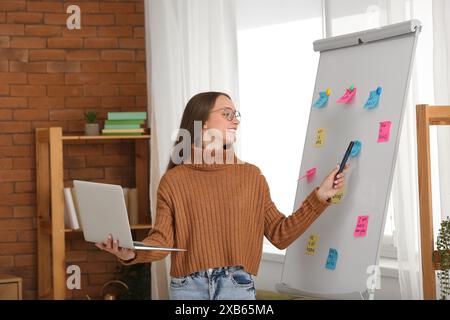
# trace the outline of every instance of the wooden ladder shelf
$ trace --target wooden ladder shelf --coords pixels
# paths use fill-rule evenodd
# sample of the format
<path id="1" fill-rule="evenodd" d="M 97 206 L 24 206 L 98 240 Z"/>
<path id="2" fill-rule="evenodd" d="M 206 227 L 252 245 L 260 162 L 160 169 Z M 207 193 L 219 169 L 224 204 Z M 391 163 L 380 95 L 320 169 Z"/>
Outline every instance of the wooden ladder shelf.
<path id="1" fill-rule="evenodd" d="M 138 194 L 139 225 L 132 226 L 132 230 L 141 230 L 150 229 L 149 194 L 149 135 L 131 136 L 63 136 L 61 127 L 54 127 L 50 128 L 36 128 L 36 175 L 37 214 L 38 218 L 37 229 L 38 255 L 38 299 L 65 299 L 66 289 L 65 233 L 74 231 L 65 228 L 64 219 L 64 209 L 65 205 L 64 194 L 63 155 L 63 142 L 77 140 L 95 140 L 128 139 L 135 141 L 135 177 Z"/>

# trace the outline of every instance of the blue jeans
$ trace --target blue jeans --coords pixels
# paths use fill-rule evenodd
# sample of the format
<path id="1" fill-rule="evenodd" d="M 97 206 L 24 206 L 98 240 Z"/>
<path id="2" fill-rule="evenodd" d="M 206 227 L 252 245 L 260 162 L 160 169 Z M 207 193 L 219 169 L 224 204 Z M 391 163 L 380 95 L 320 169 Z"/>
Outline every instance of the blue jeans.
<path id="1" fill-rule="evenodd" d="M 210 269 L 193 273 L 189 275 L 181 277 L 171 277 L 170 288 L 170 298 L 173 300 L 255 300 L 255 290 L 253 276 L 248 273 L 241 267 L 234 266 L 232 267 L 222 267 Z"/>

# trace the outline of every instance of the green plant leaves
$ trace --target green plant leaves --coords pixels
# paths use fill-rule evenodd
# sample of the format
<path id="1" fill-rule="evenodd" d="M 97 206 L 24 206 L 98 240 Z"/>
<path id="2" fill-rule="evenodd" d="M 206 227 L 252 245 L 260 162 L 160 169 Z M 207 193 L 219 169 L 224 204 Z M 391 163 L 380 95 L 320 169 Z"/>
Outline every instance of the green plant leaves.
<path id="1" fill-rule="evenodd" d="M 90 112 L 85 113 L 85 118 L 88 123 L 94 123 L 96 121 L 97 117 L 97 113 L 92 111 L 88 111 Z"/>
<path id="2" fill-rule="evenodd" d="M 436 247 L 439 253 L 440 259 L 440 269 L 437 274 L 439 280 L 440 288 L 440 298 L 443 300 L 447 300 L 450 296 L 450 233 L 450 220 L 448 216 L 446 219 L 442 220 L 441 225 L 437 239 Z"/>

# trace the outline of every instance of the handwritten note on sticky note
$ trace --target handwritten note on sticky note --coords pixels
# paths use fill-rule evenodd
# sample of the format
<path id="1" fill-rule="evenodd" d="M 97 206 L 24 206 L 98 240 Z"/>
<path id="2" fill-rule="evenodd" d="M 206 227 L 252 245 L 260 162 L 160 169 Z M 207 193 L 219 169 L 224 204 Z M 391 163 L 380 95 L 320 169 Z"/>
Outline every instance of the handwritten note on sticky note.
<path id="1" fill-rule="evenodd" d="M 319 97 L 317 101 L 315 102 L 313 106 L 316 108 L 323 108 L 326 104 L 328 102 L 329 96 L 326 91 L 322 91 L 324 92 L 319 92 Z"/>
<path id="2" fill-rule="evenodd" d="M 364 106 L 364 109 L 372 109 L 377 107 L 378 106 L 382 90 L 381 91 L 381 87 L 378 87 L 376 90 L 370 91 L 369 97 Z"/>
<path id="3" fill-rule="evenodd" d="M 344 188 L 340 189 L 331 199 L 330 202 L 334 204 L 338 204 L 342 202 L 344 195 Z"/>
<path id="4" fill-rule="evenodd" d="M 320 128 L 318 129 L 317 129 L 315 145 L 315 147 L 322 147 L 325 143 L 326 134 L 326 130 L 324 128 Z"/>
<path id="5" fill-rule="evenodd" d="M 356 94 L 356 88 L 352 88 L 354 89 L 346 89 L 346 91 L 344 95 L 336 101 L 338 102 L 336 103 L 344 104 L 349 103 L 352 101 Z"/>
<path id="6" fill-rule="evenodd" d="M 369 216 L 365 215 L 366 216 L 358 216 L 358 218 L 354 234 L 355 237 L 361 237 L 366 236 L 367 233 L 368 223 Z"/>
<path id="7" fill-rule="evenodd" d="M 385 142 L 389 141 L 390 136 L 391 122 L 392 121 L 382 121 L 384 122 L 380 122 L 378 138 L 377 142 L 379 143 L 381 142 Z"/>
<path id="8" fill-rule="evenodd" d="M 335 270 L 336 268 L 338 256 L 338 253 L 336 249 L 330 247 L 326 263 L 326 268 L 331 270 Z"/>
<path id="9" fill-rule="evenodd" d="M 314 255 L 316 250 L 319 239 L 318 235 L 313 235 L 315 234 L 309 236 L 307 247 L 306 250 L 306 254 L 310 255 Z"/>

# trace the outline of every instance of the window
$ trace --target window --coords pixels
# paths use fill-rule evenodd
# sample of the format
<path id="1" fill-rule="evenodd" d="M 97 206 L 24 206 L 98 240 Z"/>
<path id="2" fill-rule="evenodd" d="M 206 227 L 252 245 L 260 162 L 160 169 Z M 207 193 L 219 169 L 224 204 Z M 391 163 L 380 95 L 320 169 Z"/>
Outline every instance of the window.
<path id="1" fill-rule="evenodd" d="M 319 53 L 313 51 L 312 41 L 322 38 L 322 26 L 321 11 L 317 9 L 317 16 L 260 27 L 243 29 L 238 32 L 238 45 L 240 96 L 240 109 L 243 115 L 240 131 L 240 143 L 243 159 L 258 166 L 262 171 L 270 186 L 271 196 L 278 209 L 285 214 L 292 214 L 298 177 L 309 116 L 311 96 L 314 86 L 319 56 Z M 284 250 L 278 250 L 266 240 L 264 247 L 264 252 L 284 253 Z"/>
<path id="2" fill-rule="evenodd" d="M 249 10 L 253 0 L 242 0 L 237 3 L 238 21 L 238 47 L 240 99 L 240 109 L 243 115 L 240 131 L 240 142 L 242 158 L 260 167 L 270 186 L 272 198 L 279 210 L 286 214 L 292 213 L 303 149 L 319 56 L 319 53 L 313 51 L 312 42 L 325 36 L 322 9 L 327 13 L 333 12 L 333 17 L 326 25 L 327 33 L 333 36 L 381 26 L 387 24 L 387 11 L 376 5 L 377 1 L 352 2 L 352 6 L 346 5 L 347 11 L 342 11 L 339 3 L 327 1 L 324 9 L 318 1 L 279 1 L 266 0 L 263 5 L 258 1 L 258 15 Z M 394 210 L 390 201 L 385 227 L 382 256 L 396 259 Z M 284 254 L 284 250 L 278 250 L 266 240 L 263 251 Z M 275 165 L 281 157 L 284 163 Z M 349 13 L 347 8 L 354 8 L 353 12 Z"/>

